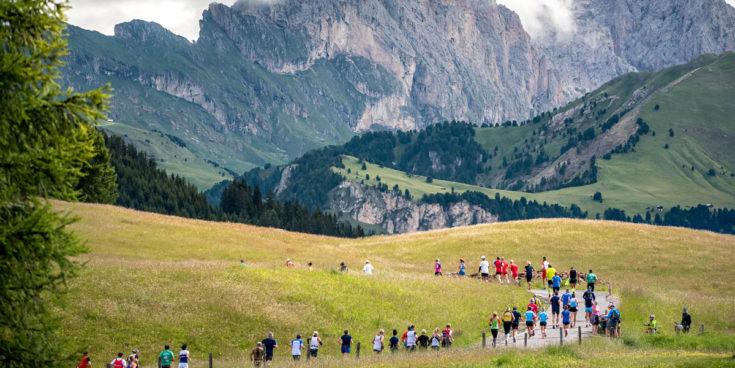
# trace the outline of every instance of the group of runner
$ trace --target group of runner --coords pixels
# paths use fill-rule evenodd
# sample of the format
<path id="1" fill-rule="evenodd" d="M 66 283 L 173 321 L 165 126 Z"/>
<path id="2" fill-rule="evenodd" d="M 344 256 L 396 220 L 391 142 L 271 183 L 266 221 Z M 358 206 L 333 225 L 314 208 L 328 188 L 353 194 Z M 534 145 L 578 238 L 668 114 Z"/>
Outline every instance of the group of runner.
<path id="1" fill-rule="evenodd" d="M 165 345 L 163 350 L 159 355 L 160 368 L 169 368 L 173 367 L 184 368 L 188 368 L 189 364 L 191 360 L 189 351 L 187 349 L 187 344 L 183 344 L 178 355 L 178 364 L 176 361 L 176 357 L 170 349 L 170 345 Z M 116 358 L 112 360 L 109 364 L 112 368 L 136 368 L 140 367 L 139 349 L 136 348 L 132 349 L 132 353 L 125 358 L 123 353 L 119 352 Z M 77 368 L 91 368 L 92 363 L 88 352 L 85 352 L 82 357 L 78 359 Z"/>

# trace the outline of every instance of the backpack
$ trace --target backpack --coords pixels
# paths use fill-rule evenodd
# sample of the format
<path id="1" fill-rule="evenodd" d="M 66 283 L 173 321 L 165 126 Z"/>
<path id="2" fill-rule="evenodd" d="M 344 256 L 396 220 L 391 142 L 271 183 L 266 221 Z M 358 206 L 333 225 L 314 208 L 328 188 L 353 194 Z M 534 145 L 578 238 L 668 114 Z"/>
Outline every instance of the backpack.
<path id="1" fill-rule="evenodd" d="M 617 322 L 619 321 L 621 316 L 620 315 L 619 311 L 617 309 L 613 309 L 612 312 L 611 320 Z"/>

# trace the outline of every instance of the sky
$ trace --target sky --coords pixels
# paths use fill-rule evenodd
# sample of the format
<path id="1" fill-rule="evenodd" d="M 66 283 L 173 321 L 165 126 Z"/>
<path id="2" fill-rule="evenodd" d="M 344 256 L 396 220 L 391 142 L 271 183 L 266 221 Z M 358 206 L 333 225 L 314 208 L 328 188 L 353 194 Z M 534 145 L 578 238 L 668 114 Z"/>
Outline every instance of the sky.
<path id="1" fill-rule="evenodd" d="M 197 40 L 199 29 L 198 22 L 201 18 L 202 13 L 213 0 L 70 0 L 71 9 L 67 13 L 70 23 L 86 29 L 95 30 L 108 35 L 113 35 L 114 25 L 134 19 L 139 19 L 156 22 L 175 33 L 191 40 Z M 497 0 L 498 4 L 502 4 L 518 13 L 525 29 L 533 37 L 540 36 L 544 32 L 545 24 L 553 24 L 560 34 L 574 32 L 575 28 L 570 7 L 574 0 Z M 216 0 L 227 5 L 232 5 L 236 0 Z M 735 6 L 735 0 L 726 0 L 730 5 Z M 272 0 L 250 0 L 254 1 L 274 1 Z"/>

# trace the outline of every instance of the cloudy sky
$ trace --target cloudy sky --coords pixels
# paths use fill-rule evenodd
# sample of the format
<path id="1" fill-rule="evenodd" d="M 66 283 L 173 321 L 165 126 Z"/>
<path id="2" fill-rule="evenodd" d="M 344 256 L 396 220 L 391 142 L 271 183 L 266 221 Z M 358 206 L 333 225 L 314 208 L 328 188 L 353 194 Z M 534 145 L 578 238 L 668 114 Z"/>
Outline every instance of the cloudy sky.
<path id="1" fill-rule="evenodd" d="M 68 13 L 69 22 L 82 28 L 94 30 L 109 35 L 113 34 L 114 25 L 123 22 L 133 19 L 139 19 L 156 22 L 168 29 L 191 40 L 195 40 L 198 36 L 199 29 L 198 22 L 201 17 L 202 12 L 212 0 L 70 0 L 72 8 Z M 542 32 L 544 23 L 550 21 L 561 33 L 574 31 L 574 23 L 569 9 L 574 0 L 497 0 L 497 2 L 504 5 L 518 13 L 526 30 L 533 36 L 538 35 Z M 218 0 L 217 2 L 232 5 L 236 0 Z M 730 4 L 735 6 L 735 0 L 726 0 Z M 276 1 L 274 0 L 250 0 L 254 1 Z"/>

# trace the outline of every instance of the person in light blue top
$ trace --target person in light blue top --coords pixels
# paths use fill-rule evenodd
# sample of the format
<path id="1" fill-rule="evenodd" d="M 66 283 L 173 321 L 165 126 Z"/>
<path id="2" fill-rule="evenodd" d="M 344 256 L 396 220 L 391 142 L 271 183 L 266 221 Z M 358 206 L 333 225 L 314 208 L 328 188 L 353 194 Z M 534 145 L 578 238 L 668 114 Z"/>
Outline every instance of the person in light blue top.
<path id="1" fill-rule="evenodd" d="M 542 308 L 538 316 L 539 323 L 541 331 L 542 337 L 542 339 L 545 339 L 546 335 L 546 329 L 548 316 L 546 312 L 545 313 L 545 308 Z"/>
<path id="2" fill-rule="evenodd" d="M 555 274 L 552 278 L 552 287 L 553 291 L 551 292 L 557 292 L 560 290 L 561 284 L 561 277 L 557 274 Z"/>
<path id="3" fill-rule="evenodd" d="M 466 268 L 464 259 L 461 259 L 460 257 L 460 266 L 458 274 L 460 277 L 464 277 L 466 274 Z"/>
<path id="4" fill-rule="evenodd" d="M 534 336 L 535 332 L 534 331 L 534 327 L 535 323 L 536 315 L 533 311 L 531 306 L 530 305 L 525 313 L 525 314 L 527 330 L 529 338 Z"/>
<path id="5" fill-rule="evenodd" d="M 562 321 L 564 332 L 564 337 L 568 336 L 568 328 L 570 324 L 570 317 L 571 313 L 569 310 L 569 306 L 565 305 L 563 310 L 561 314 L 562 314 Z"/>
<path id="6" fill-rule="evenodd" d="M 562 296 L 562 306 L 568 306 L 570 301 L 572 297 L 572 295 L 569 290 L 568 288 L 565 293 Z"/>

